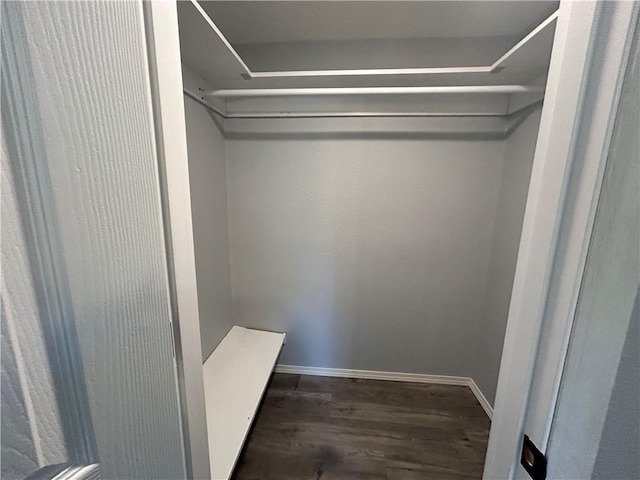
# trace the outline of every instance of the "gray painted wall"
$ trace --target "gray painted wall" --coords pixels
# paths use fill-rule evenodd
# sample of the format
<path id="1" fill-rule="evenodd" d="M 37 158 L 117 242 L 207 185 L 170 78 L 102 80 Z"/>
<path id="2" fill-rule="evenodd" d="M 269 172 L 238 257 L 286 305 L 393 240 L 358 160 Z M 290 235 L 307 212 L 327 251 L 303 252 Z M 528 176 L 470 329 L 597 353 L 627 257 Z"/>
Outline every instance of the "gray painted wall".
<path id="1" fill-rule="evenodd" d="M 527 116 L 505 141 L 500 188 L 485 295 L 482 326 L 477 341 L 477 356 L 473 378 L 491 404 L 494 402 L 503 344 L 524 213 L 540 118 L 541 108 L 538 108 Z"/>
<path id="2" fill-rule="evenodd" d="M 485 290 L 503 159 L 503 141 L 433 135 L 337 134 L 288 134 L 284 133 L 233 137 L 227 141 L 229 212 L 234 320 L 237 324 L 289 333 L 279 362 L 286 364 L 470 376 L 476 357 L 478 336 L 482 327 Z"/>
<path id="3" fill-rule="evenodd" d="M 208 357 L 232 326 L 228 220 L 227 215 L 227 192 L 225 142 L 222 126 L 218 118 L 196 102 L 185 96 L 185 115 L 186 119 L 194 242 L 198 288 L 198 304 L 199 308 L 203 361 Z M 203 81 L 183 66 L 184 85 L 192 91 L 197 91 L 197 87 L 205 85 Z"/>
<path id="4" fill-rule="evenodd" d="M 233 324 L 287 332 L 290 336 L 279 362 L 287 364 L 473 376 L 491 403 L 494 398 L 522 221 L 541 109 L 530 112 L 506 140 L 501 133 L 504 124 L 482 119 L 316 120 L 227 120 L 224 124 L 226 139 L 223 143 L 219 124 L 196 103 L 186 99 L 195 237 L 201 311 L 203 350 L 206 357 Z M 230 249 L 232 308 L 226 305 L 225 247 Z M 185 85 L 194 91 L 205 83 L 185 68 Z M 222 155 L 226 155 L 228 186 L 223 181 Z M 229 238 L 224 237 L 228 203 Z"/>
<path id="5" fill-rule="evenodd" d="M 591 478 L 625 479 L 640 477 L 640 287 L 638 286 L 613 386 Z M 621 99 L 609 161 L 619 163 L 632 163 L 622 173 L 633 180 L 627 184 L 628 197 L 616 198 L 613 203 L 627 204 L 627 216 L 620 225 L 621 236 L 627 235 L 632 239 L 629 243 L 632 249 L 625 251 L 622 247 L 614 253 L 604 256 L 608 262 L 613 258 L 624 259 L 632 259 L 636 275 L 629 277 L 625 290 L 634 281 L 640 284 L 640 265 L 637 260 L 640 241 L 640 233 L 635 229 L 636 236 L 632 237 L 632 225 L 638 227 L 638 207 L 640 200 L 640 144 L 638 137 L 640 126 L 640 25 L 637 24 L 634 42 Z M 623 304 L 622 299 L 612 296 L 608 300 L 614 299 L 617 305 Z M 612 239 L 610 243 L 619 243 L 618 239 Z M 623 289 L 613 290 L 616 295 Z M 610 187 L 620 189 L 620 184 Z M 613 315 L 606 317 L 610 323 Z M 598 216 L 608 213 L 599 211 Z M 607 218 L 607 223 L 611 222 L 611 218 Z"/>
<path id="6" fill-rule="evenodd" d="M 593 472 L 591 478 L 624 479 L 631 479 L 640 478 L 640 420 L 640 347 L 640 288 L 636 298 L 613 388 L 611 399 L 609 404 Z"/>

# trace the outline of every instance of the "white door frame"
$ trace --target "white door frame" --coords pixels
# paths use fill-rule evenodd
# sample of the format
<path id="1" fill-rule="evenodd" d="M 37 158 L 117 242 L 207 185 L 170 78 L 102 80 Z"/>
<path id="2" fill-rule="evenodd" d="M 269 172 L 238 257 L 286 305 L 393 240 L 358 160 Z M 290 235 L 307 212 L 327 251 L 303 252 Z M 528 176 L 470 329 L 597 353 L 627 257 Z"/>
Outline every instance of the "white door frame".
<path id="1" fill-rule="evenodd" d="M 176 0 L 144 1 L 145 29 L 154 114 L 162 199 L 172 312 L 172 321 L 187 475 L 191 479 L 210 479 L 210 467 L 203 378 L 201 342 L 191 208 L 191 203 L 181 60 Z"/>
<path id="2" fill-rule="evenodd" d="M 526 474 L 519 464 L 523 434 L 527 433 L 542 451 L 546 449 L 590 238 L 593 221 L 627 59 L 639 4 L 635 2 L 580 2 L 562 1 L 560 9 L 524 221 L 518 257 L 484 474 L 485 479 L 525 478 Z"/>

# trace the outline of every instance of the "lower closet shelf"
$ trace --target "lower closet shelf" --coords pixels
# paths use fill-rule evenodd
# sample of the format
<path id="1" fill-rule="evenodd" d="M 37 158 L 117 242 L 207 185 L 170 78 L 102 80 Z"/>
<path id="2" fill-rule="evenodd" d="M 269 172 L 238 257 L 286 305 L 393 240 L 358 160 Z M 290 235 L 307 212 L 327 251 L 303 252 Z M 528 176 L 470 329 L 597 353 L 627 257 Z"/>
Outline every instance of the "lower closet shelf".
<path id="1" fill-rule="evenodd" d="M 274 367 L 285 338 L 285 334 L 269 332 L 234 326 L 205 362 L 203 368 L 211 476 L 212 480 L 226 480 L 230 478 Z"/>

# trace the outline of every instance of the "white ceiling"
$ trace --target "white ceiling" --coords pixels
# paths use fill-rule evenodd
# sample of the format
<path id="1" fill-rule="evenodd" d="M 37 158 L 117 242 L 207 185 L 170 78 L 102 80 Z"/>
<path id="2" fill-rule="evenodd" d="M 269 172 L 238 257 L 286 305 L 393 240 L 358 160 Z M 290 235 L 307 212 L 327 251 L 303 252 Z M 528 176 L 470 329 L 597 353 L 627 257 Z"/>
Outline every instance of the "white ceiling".
<path id="1" fill-rule="evenodd" d="M 312 41 L 387 40 L 425 38 L 471 38 L 505 36 L 524 36 L 558 7 L 558 1 L 314 1 L 208 1 L 200 2 L 232 44 Z"/>

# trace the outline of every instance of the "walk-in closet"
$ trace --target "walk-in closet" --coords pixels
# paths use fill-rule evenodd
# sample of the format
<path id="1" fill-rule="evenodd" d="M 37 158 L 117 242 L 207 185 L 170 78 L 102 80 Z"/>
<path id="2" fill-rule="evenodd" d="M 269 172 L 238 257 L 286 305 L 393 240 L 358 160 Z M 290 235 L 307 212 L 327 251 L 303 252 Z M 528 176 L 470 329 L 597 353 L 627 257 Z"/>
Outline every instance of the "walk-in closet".
<path id="1" fill-rule="evenodd" d="M 637 334 L 640 323 L 640 183 L 640 1 L 270 1 L 176 0 L 78 1 L 0 1 L 0 121 L 2 418 L 1 479 L 290 480 L 354 480 L 639 478 L 639 413 Z"/>
<path id="2" fill-rule="evenodd" d="M 213 478 L 257 478 L 473 478 L 482 474 L 520 237 L 556 23 L 558 2 L 249 2 L 184 1 L 178 3 L 191 199 L 210 456 Z"/>

